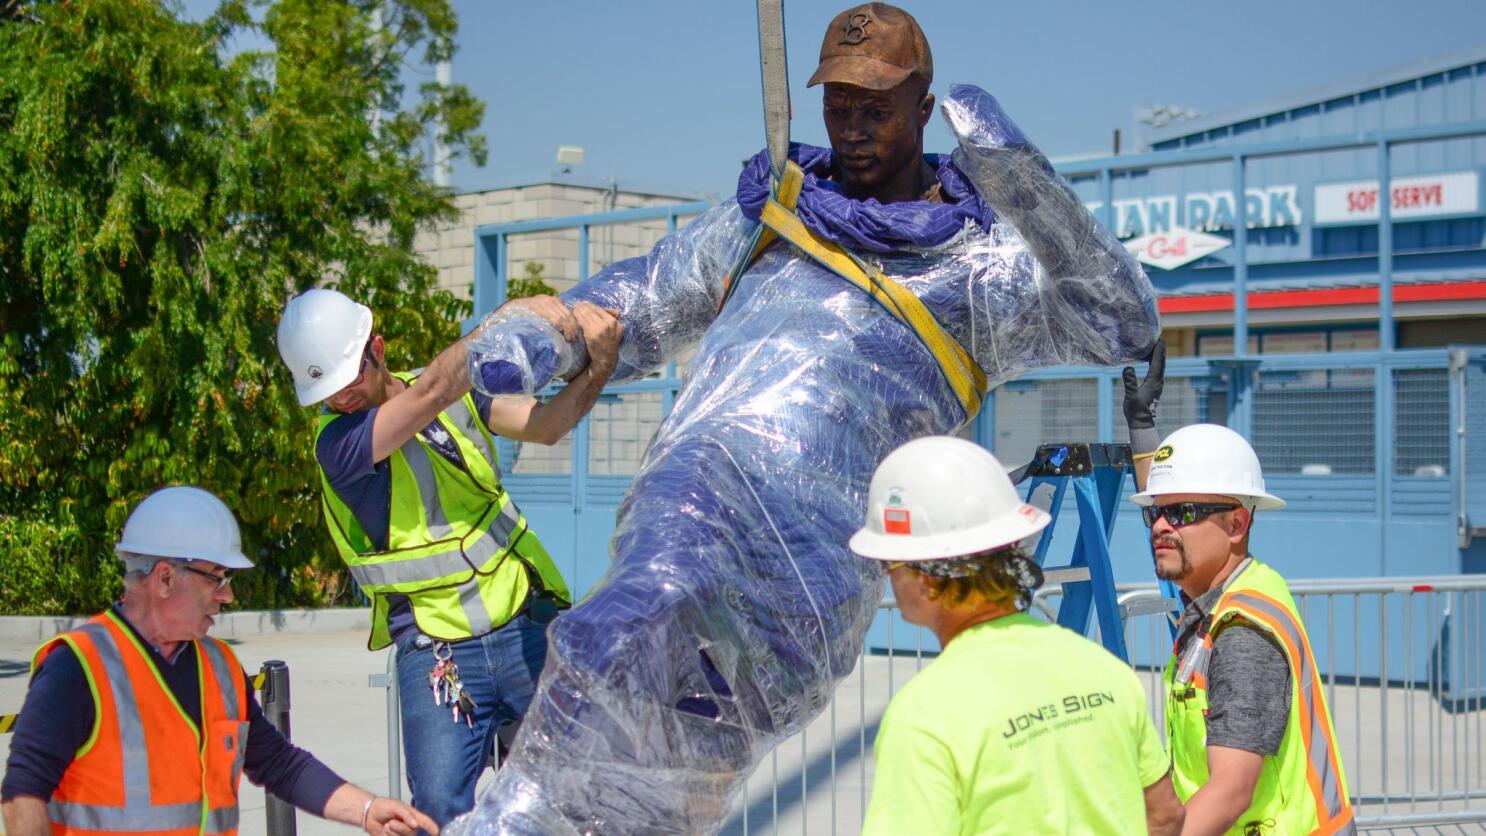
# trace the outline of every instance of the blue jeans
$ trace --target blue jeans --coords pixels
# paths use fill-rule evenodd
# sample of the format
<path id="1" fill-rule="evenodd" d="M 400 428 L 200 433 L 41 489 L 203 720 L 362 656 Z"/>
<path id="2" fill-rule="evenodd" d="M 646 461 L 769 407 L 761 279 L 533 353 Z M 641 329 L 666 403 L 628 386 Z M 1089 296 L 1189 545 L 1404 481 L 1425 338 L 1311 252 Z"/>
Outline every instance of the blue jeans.
<path id="1" fill-rule="evenodd" d="M 546 623 L 534 620 L 525 612 L 491 633 L 451 644 L 460 679 L 476 705 L 472 727 L 461 717 L 457 723 L 452 719 L 450 705 L 435 705 L 427 677 L 435 664 L 434 641 L 416 632 L 398 643 L 397 671 L 401 706 L 401 726 L 408 781 L 412 794 L 411 803 L 442 825 L 473 808 L 476 785 L 494 745 L 496 733 L 503 723 L 519 722 L 529 706 L 546 656 Z"/>

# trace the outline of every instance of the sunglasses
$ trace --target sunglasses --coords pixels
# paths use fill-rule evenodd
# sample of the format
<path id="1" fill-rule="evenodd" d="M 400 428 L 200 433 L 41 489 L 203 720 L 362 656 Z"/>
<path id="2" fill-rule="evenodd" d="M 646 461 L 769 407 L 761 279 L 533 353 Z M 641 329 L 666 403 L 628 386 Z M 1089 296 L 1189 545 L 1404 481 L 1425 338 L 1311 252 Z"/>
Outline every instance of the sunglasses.
<path id="1" fill-rule="evenodd" d="M 1233 510 L 1242 507 L 1237 504 L 1221 503 L 1181 502 L 1172 504 L 1147 506 L 1142 509 L 1146 527 L 1153 527 L 1156 521 L 1164 517 L 1175 529 L 1193 524 L 1215 514 Z"/>
<path id="2" fill-rule="evenodd" d="M 219 575 L 204 570 L 198 569 L 186 563 L 181 562 L 176 565 L 186 571 L 208 579 L 215 583 L 215 591 L 220 591 L 229 585 L 232 581 L 232 570 L 224 570 L 223 574 Z"/>

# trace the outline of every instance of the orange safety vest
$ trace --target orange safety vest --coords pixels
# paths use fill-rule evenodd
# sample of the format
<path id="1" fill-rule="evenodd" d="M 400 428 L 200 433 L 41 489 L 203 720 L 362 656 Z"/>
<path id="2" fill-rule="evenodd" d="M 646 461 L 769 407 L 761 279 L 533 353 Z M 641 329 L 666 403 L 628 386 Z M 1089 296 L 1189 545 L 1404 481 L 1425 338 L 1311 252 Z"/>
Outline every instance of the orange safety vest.
<path id="1" fill-rule="evenodd" d="M 57 645 L 66 644 L 81 662 L 95 706 L 92 729 L 47 804 L 52 834 L 121 832 L 163 834 L 236 834 L 238 826 L 238 788 L 248 730 L 246 682 L 238 660 L 226 644 L 211 637 L 192 643 L 187 651 L 197 654 L 202 720 L 201 728 L 181 708 L 133 631 L 112 610 L 44 643 L 35 655 L 32 671 Z"/>

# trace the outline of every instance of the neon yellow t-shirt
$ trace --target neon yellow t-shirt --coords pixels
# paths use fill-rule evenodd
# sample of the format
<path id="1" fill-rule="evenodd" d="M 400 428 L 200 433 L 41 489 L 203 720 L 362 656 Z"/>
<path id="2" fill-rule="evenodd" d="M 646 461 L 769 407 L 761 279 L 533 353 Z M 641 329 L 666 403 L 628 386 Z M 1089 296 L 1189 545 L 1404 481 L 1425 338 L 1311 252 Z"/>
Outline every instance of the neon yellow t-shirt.
<path id="1" fill-rule="evenodd" d="M 863 834 L 1097 833 L 1126 834 L 1146 832 L 1143 789 L 1164 777 L 1169 765 L 1146 707 L 1144 690 L 1134 672 L 1104 648 L 1068 630 L 1020 613 L 974 626 L 953 639 L 940 656 L 909 681 L 893 699 L 884 716 L 875 744 L 876 769 Z"/>

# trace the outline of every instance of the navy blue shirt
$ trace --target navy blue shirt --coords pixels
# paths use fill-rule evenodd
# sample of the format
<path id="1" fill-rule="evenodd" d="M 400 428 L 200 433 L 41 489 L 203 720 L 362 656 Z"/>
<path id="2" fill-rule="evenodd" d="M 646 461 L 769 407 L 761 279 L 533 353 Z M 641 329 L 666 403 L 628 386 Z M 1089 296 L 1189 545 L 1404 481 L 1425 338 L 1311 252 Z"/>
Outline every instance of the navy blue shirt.
<path id="1" fill-rule="evenodd" d="M 378 550 L 387 550 L 390 521 L 391 481 L 390 460 L 373 461 L 372 429 L 379 406 L 359 412 L 346 414 L 331 423 L 320 433 L 316 447 L 316 456 L 329 484 L 339 498 L 350 510 Z M 388 595 L 388 628 L 394 643 L 417 630 L 409 600 L 402 595 Z M 434 420 L 419 435 L 444 457 L 457 464 L 462 464 L 454 439 Z M 491 399 L 477 391 L 471 391 L 481 421 L 488 424 Z"/>
<path id="2" fill-rule="evenodd" d="M 16 723 L 4 778 L 0 785 L 0 799 L 7 801 L 21 794 L 49 800 L 92 728 L 95 716 L 94 702 L 80 661 L 69 648 L 60 648 L 48 654 L 34 674 L 24 704 Z M 299 808 L 321 816 L 329 796 L 346 781 L 304 750 L 292 745 L 265 717 L 251 687 L 247 693 L 248 733 L 242 771 L 251 782 Z M 200 727 L 201 717 L 197 654 L 184 642 L 169 661 L 138 632 L 115 604 L 114 611 L 139 640 L 184 713 Z"/>

